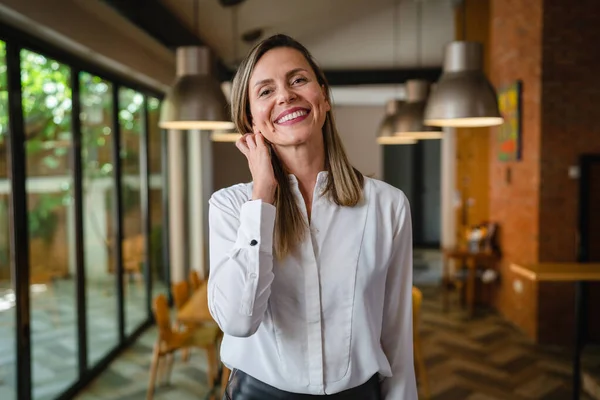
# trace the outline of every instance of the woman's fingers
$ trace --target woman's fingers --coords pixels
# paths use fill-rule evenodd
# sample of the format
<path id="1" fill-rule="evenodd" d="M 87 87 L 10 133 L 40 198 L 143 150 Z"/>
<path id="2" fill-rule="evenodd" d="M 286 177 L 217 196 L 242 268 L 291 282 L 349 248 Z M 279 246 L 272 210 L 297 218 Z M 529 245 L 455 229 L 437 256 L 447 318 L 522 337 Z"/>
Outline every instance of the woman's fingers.
<path id="1" fill-rule="evenodd" d="M 265 147 L 265 142 L 264 138 L 261 133 L 258 133 L 254 135 L 257 148 L 261 148 Z"/>
<path id="2" fill-rule="evenodd" d="M 246 141 L 246 136 L 248 135 L 243 135 L 241 138 L 236 141 L 236 147 L 246 156 L 247 156 L 249 152 L 249 148 Z"/>
<path id="3" fill-rule="evenodd" d="M 249 149 L 256 149 L 257 145 L 255 136 L 257 136 L 253 134 L 248 134 L 244 135 L 246 138 L 246 143 Z"/>

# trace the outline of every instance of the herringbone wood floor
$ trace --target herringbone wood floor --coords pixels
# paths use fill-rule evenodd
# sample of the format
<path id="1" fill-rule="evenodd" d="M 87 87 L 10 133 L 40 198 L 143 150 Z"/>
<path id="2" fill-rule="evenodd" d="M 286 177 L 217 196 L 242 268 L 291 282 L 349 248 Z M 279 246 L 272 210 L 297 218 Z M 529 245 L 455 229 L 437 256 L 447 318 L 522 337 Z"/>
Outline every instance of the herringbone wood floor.
<path id="1" fill-rule="evenodd" d="M 437 287 L 425 287 L 421 331 L 428 371 L 432 400 L 489 400 L 493 399 L 520 400 L 571 400 L 571 354 L 565 349 L 546 348 L 534 345 L 520 332 L 499 316 L 490 311 L 480 311 L 476 317 L 469 319 L 457 304 L 453 304 L 447 314 L 442 311 L 442 305 Z M 600 369 L 600 348 L 586 348 L 584 363 L 589 369 Z M 587 400 L 592 398 L 582 394 L 581 400 Z"/>

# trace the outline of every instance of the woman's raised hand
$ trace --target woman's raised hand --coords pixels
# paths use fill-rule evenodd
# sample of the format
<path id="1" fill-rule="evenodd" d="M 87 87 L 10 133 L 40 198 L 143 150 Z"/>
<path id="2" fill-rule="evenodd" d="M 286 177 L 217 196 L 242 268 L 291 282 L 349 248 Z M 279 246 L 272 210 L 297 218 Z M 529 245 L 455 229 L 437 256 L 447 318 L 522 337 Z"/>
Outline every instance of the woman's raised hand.
<path id="1" fill-rule="evenodd" d="M 261 199 L 263 201 L 272 204 L 274 203 L 275 190 L 277 186 L 277 182 L 275 178 L 271 162 L 271 156 L 267 145 L 264 138 L 260 132 L 256 131 L 253 133 L 248 133 L 243 135 L 236 143 L 236 147 L 246 156 L 253 179 L 253 200 Z"/>

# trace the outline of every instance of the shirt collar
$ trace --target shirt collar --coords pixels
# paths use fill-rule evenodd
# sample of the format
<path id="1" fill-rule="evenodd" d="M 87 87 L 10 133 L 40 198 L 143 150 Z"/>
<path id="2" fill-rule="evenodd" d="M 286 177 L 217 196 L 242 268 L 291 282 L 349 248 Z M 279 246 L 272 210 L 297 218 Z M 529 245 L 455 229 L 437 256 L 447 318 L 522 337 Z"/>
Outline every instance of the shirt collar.
<path id="1" fill-rule="evenodd" d="M 328 171 L 320 171 L 317 176 L 316 186 L 320 188 L 322 188 L 327 184 L 329 175 Z M 292 174 L 288 174 L 288 177 L 290 182 L 293 186 L 297 186 L 298 182 L 296 176 Z"/>

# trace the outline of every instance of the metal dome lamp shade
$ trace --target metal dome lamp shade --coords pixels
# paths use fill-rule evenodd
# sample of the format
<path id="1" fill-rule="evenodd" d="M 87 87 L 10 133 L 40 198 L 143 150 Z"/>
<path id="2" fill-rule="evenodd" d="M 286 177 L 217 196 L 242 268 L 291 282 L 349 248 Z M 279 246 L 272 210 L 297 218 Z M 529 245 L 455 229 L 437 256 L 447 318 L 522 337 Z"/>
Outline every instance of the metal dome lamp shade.
<path id="1" fill-rule="evenodd" d="M 403 101 L 394 99 L 388 101 L 386 104 L 386 114 L 378 130 L 377 143 L 382 145 L 405 144 L 414 144 L 418 141 L 414 140 L 416 139 L 403 137 L 396 135 L 395 122 L 398 110 L 402 107 Z"/>
<path id="2" fill-rule="evenodd" d="M 218 81 L 211 76 L 211 61 L 210 50 L 205 47 L 190 46 L 176 48 L 176 62 L 177 72 L 176 79 L 167 94 L 162 104 L 159 123 L 160 127 L 166 129 L 187 130 L 191 129 L 202 130 L 220 130 L 229 129 L 234 126 L 228 116 L 228 105 Z"/>
<path id="3" fill-rule="evenodd" d="M 420 140 L 427 139 L 441 139 L 443 134 L 441 128 L 424 125 L 424 112 L 429 91 L 430 86 L 429 82 L 422 80 L 408 80 L 406 84 L 407 101 L 398 110 L 393 122 L 394 134 L 398 137 Z"/>
<path id="4" fill-rule="evenodd" d="M 435 126 L 464 127 L 480 127 L 500 125 L 504 121 L 499 111 L 496 91 L 487 79 L 483 72 L 483 47 L 481 43 L 464 41 L 455 41 L 448 44 L 445 50 L 444 71 L 436 89 L 431 95 L 425 111 L 425 124 Z"/>

